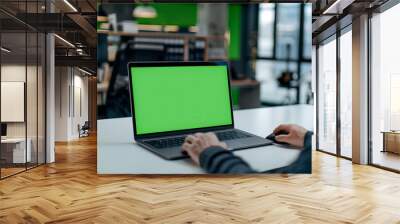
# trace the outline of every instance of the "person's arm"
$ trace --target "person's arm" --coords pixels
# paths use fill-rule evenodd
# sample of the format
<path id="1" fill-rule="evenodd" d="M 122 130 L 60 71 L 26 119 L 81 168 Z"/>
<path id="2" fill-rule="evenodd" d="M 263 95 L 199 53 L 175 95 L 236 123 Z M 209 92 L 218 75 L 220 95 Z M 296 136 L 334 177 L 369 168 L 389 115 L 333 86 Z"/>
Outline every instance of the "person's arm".
<path id="1" fill-rule="evenodd" d="M 224 142 L 220 142 L 214 133 L 196 133 L 198 134 L 188 136 L 185 140 L 185 142 L 182 147 L 183 149 L 197 165 L 199 165 L 209 173 L 229 173 L 233 174 L 250 173 L 258 173 L 254 170 L 241 158 L 234 155 L 232 152 L 227 150 L 227 146 Z M 311 138 L 312 132 L 307 132 L 307 130 L 297 125 L 279 125 L 274 131 L 275 135 L 282 131 L 289 133 L 284 135 L 277 135 L 276 138 L 279 142 L 284 142 L 300 148 L 304 148 L 295 162 L 287 166 L 271 170 L 264 172 L 271 173 L 311 173 Z"/>
<path id="2" fill-rule="evenodd" d="M 227 145 L 224 143 L 219 141 L 215 134 L 211 133 L 197 133 L 197 134 L 188 136 L 185 141 L 182 147 L 184 151 L 188 154 L 193 161 L 200 166 L 209 173 L 233 173 L 237 174 L 244 173 L 251 173 L 256 172 L 250 168 L 250 167 L 244 160 L 236 156 L 231 152 L 227 150 Z"/>
<path id="3" fill-rule="evenodd" d="M 231 152 L 219 146 L 211 146 L 200 153 L 200 157 L 199 162 L 200 166 L 209 173 L 229 173 L 233 174 L 252 173 L 258 173 L 254 170 L 241 158 L 235 155 Z M 306 174 L 311 173 L 312 155 L 311 156 L 312 140 L 312 132 L 309 131 L 305 133 L 303 143 L 297 143 L 304 146 L 296 160 L 292 163 L 290 165 L 266 171 L 264 173 L 302 173 Z"/>
<path id="4" fill-rule="evenodd" d="M 200 153 L 199 163 L 201 167 L 209 173 L 222 173 L 226 174 L 230 173 L 234 174 L 249 173 L 255 173 L 255 171 L 242 159 L 226 149 L 219 146 L 211 146 Z"/>
<path id="5" fill-rule="evenodd" d="M 287 166 L 282 167 L 266 171 L 263 173 L 294 173 L 311 174 L 312 168 L 312 136 L 313 132 L 307 131 L 304 137 L 304 147 L 301 152 L 297 158 L 294 162 Z"/>

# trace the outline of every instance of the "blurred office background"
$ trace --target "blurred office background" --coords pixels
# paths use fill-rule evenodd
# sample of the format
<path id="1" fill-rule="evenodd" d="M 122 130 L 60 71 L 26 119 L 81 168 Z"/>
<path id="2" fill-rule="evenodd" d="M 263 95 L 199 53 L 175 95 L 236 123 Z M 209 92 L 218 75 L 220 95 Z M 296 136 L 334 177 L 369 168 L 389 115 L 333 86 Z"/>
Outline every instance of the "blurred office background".
<path id="1" fill-rule="evenodd" d="M 147 4 L 102 4 L 98 6 L 97 28 L 98 32 L 98 46 L 97 50 L 98 66 L 98 95 L 97 99 L 98 111 L 98 119 L 130 116 L 127 62 L 132 61 L 216 61 L 225 60 L 230 62 L 233 104 L 236 109 L 242 109 L 266 106 L 276 106 L 298 104 L 313 104 L 311 77 L 311 4 L 292 3 L 237 4 L 219 4 L 204 3 L 186 4 L 182 3 L 166 4 L 149 3 Z"/>

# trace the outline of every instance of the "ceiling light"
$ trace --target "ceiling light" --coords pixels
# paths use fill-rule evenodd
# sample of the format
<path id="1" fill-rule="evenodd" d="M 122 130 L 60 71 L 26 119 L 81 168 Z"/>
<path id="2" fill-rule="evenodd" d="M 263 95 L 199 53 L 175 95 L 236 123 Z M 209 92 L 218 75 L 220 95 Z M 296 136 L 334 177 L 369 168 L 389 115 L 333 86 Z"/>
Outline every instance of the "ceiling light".
<path id="1" fill-rule="evenodd" d="M 70 42 L 60 36 L 56 34 L 53 35 L 68 45 L 73 48 L 75 48 L 75 45 L 74 45 Z"/>
<path id="2" fill-rule="evenodd" d="M 74 12 L 78 12 L 78 10 L 67 0 L 63 0 L 65 4 L 67 4 Z"/>
<path id="3" fill-rule="evenodd" d="M 199 30 L 197 26 L 190 26 L 189 29 L 189 31 L 193 33 L 197 33 Z"/>
<path id="4" fill-rule="evenodd" d="M 153 18 L 157 17 L 157 13 L 155 9 L 154 8 L 150 6 L 145 6 L 145 5 L 143 6 L 138 6 L 134 9 L 133 14 L 134 17 L 137 18 Z"/>
<path id="5" fill-rule="evenodd" d="M 322 14 L 331 14 L 332 10 L 335 10 L 336 11 L 338 6 L 339 0 L 337 0 L 332 4 L 328 7 L 328 8 L 324 10 Z"/>
<path id="6" fill-rule="evenodd" d="M 342 14 L 344 9 L 346 8 L 354 2 L 356 0 L 337 0 L 327 8 L 322 14 L 325 15 L 334 14 L 332 15 Z"/>
<path id="7" fill-rule="evenodd" d="M 10 53 L 12 51 L 6 48 L 2 47 L 0 48 L 2 52 L 3 51 L 7 53 Z"/>
<path id="8" fill-rule="evenodd" d="M 78 67 L 78 71 L 79 70 L 84 73 L 90 76 L 93 74 L 89 72 Z"/>

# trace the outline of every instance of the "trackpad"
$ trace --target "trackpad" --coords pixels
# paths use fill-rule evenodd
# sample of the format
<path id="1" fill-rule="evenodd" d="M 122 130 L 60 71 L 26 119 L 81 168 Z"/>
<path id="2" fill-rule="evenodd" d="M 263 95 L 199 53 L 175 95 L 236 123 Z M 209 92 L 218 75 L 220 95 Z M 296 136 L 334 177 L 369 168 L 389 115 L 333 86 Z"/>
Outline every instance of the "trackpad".
<path id="1" fill-rule="evenodd" d="M 250 138 L 245 138 L 241 139 L 233 140 L 226 141 L 229 150 L 234 150 L 241 149 L 252 148 L 266 145 L 270 145 L 273 143 L 270 140 L 259 137 L 248 137 Z"/>

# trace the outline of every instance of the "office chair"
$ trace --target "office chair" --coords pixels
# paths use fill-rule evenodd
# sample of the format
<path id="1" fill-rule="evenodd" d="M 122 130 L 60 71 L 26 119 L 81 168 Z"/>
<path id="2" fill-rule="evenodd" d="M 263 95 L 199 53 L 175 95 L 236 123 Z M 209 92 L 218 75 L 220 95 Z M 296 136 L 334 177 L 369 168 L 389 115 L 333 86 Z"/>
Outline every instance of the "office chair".
<path id="1" fill-rule="evenodd" d="M 89 121 L 85 121 L 85 123 L 80 127 L 79 123 L 78 126 L 79 138 L 84 137 L 90 136 L 89 135 L 89 130 L 90 128 Z"/>

